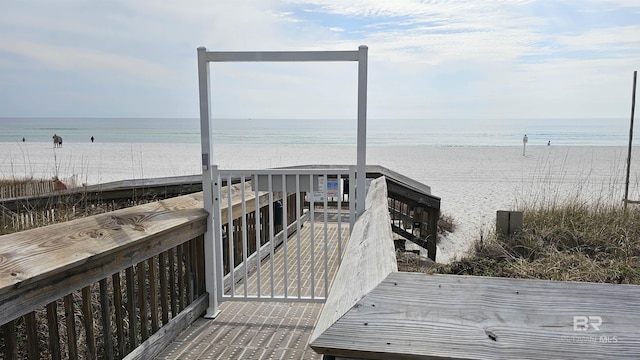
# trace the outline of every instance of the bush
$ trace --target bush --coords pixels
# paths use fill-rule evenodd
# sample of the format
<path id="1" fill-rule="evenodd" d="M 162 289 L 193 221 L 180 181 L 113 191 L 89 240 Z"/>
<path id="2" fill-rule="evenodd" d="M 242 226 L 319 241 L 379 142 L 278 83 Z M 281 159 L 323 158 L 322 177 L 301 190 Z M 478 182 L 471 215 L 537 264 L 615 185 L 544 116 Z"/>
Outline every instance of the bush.
<path id="1" fill-rule="evenodd" d="M 475 255 L 462 260 L 439 268 L 441 273 L 571 281 L 603 282 L 621 284 L 640 284 L 640 211 L 635 208 L 625 209 L 620 205 L 593 204 L 574 200 L 561 205 L 524 209 L 523 231 L 511 237 L 490 236 L 494 240 L 475 243 Z"/>

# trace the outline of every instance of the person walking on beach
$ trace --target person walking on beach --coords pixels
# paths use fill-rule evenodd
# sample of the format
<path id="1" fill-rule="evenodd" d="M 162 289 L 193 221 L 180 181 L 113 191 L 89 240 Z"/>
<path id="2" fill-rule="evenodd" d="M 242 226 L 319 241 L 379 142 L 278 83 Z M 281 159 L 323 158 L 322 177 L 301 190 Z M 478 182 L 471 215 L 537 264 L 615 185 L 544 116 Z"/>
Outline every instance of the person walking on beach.
<path id="1" fill-rule="evenodd" d="M 523 138 L 523 156 L 525 156 L 526 146 L 528 142 L 528 138 L 526 134 L 525 134 Z"/>
<path id="2" fill-rule="evenodd" d="M 58 147 L 62 147 L 62 137 L 61 137 L 56 134 L 54 134 L 53 137 L 53 142 L 54 148 Z"/>

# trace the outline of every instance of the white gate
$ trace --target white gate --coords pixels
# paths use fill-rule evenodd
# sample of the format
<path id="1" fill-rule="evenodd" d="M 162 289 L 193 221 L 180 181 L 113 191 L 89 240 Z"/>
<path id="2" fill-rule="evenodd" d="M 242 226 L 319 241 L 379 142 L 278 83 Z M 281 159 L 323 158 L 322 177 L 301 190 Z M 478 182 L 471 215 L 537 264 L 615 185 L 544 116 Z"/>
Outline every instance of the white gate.
<path id="1" fill-rule="evenodd" d="M 283 301 L 324 301 L 328 295 L 330 280 L 342 256 L 342 248 L 349 235 L 355 216 L 355 199 L 350 195 L 348 209 L 343 209 L 343 193 L 353 194 L 355 167 L 339 169 L 297 169 L 241 170 L 220 170 L 213 166 L 214 194 L 213 211 L 215 234 L 215 247 L 217 294 L 218 301 L 232 300 Z M 349 191 L 341 191 L 343 180 L 350 187 Z M 328 193 L 327 187 L 338 189 L 335 193 Z"/>

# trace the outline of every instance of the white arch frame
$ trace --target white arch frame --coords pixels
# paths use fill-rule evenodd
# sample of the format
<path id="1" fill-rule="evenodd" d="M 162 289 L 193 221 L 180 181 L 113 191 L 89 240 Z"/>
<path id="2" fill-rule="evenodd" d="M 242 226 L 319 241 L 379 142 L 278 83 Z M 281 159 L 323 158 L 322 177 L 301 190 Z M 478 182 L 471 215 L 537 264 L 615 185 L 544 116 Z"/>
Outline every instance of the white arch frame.
<path id="1" fill-rule="evenodd" d="M 356 218 L 362 214 L 365 208 L 366 170 L 367 77 L 368 59 L 368 47 L 362 44 L 356 51 L 268 51 L 246 52 L 212 52 L 203 47 L 197 48 L 201 136 L 204 207 L 209 213 L 205 238 L 205 274 L 207 291 L 210 295 L 206 317 L 215 317 L 218 313 L 215 269 L 214 262 L 214 242 L 212 210 L 213 204 L 213 179 L 212 162 L 213 148 L 211 138 L 212 121 L 211 115 L 209 63 L 216 62 L 333 62 L 358 61 L 358 97 L 357 130 L 356 197 Z"/>

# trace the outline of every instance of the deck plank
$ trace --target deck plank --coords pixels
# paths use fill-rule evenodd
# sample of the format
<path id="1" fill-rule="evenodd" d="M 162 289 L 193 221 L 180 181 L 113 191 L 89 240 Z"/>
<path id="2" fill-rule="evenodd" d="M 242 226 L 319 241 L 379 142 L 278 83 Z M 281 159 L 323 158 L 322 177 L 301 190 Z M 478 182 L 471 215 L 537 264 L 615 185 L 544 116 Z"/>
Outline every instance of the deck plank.
<path id="1" fill-rule="evenodd" d="M 331 355 L 363 359 L 604 359 L 637 359 L 640 355 L 640 343 L 637 329 L 640 322 L 640 286 L 496 278 L 448 275 L 430 275 L 414 273 L 393 273 L 313 343 L 315 349 Z M 603 320 L 598 332 L 592 327 L 583 331 L 578 319 L 578 327 L 574 330 L 574 316 L 599 316 Z M 598 319 L 592 318 L 591 323 L 597 325 Z"/>

